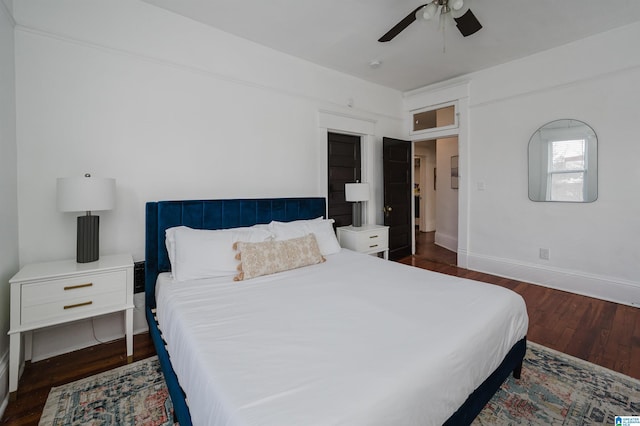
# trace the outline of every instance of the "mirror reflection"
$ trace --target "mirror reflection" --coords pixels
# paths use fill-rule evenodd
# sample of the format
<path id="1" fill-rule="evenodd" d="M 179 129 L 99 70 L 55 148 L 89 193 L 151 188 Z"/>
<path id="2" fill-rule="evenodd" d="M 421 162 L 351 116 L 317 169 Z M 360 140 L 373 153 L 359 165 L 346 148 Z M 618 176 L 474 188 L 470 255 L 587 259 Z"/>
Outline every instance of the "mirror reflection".
<path id="1" fill-rule="evenodd" d="M 538 129 L 531 137 L 528 148 L 529 170 L 529 198 L 533 201 L 587 202 L 594 202 L 597 198 L 597 137 L 593 129 L 581 120 L 563 119 L 548 123 Z"/>

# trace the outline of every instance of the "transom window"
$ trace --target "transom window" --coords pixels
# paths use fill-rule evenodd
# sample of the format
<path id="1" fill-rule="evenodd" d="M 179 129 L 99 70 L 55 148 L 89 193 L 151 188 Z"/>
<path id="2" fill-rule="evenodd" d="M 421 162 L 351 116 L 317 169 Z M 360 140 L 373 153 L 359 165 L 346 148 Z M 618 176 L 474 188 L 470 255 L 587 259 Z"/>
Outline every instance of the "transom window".
<path id="1" fill-rule="evenodd" d="M 434 107 L 430 109 L 418 111 L 412 115 L 412 133 L 419 133 L 431 131 L 435 131 L 457 127 L 457 117 L 454 103 L 449 105 Z"/>

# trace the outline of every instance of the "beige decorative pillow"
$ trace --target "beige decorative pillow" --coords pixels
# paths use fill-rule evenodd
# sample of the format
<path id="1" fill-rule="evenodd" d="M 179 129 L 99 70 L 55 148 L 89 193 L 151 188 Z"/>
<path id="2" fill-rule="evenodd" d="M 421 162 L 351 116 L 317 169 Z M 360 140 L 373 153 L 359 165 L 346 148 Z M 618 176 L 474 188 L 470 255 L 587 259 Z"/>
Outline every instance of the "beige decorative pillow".
<path id="1" fill-rule="evenodd" d="M 233 279 L 237 281 L 247 279 L 320 263 L 325 261 L 319 249 L 317 241 L 313 233 L 302 237 L 279 241 L 251 242 L 236 242 L 234 248 L 239 252 L 236 256 L 241 262 L 237 269 L 241 272 Z"/>

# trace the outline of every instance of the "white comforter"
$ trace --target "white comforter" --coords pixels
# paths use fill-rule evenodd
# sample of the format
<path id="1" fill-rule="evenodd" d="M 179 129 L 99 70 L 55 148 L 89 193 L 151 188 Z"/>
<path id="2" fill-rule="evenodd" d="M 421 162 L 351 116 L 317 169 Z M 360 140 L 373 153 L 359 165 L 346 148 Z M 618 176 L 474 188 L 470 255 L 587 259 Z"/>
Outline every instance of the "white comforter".
<path id="1" fill-rule="evenodd" d="M 193 423 L 197 425 L 350 425 L 440 425 L 465 401 L 469 394 L 495 370 L 514 343 L 526 336 L 528 321 L 524 300 L 514 292 L 500 287 L 440 274 L 348 251 L 329 256 L 325 263 L 241 282 L 218 279 L 174 283 L 167 273 L 159 277 L 157 288 L 158 320 L 166 340 L 172 363 L 187 397 Z"/>

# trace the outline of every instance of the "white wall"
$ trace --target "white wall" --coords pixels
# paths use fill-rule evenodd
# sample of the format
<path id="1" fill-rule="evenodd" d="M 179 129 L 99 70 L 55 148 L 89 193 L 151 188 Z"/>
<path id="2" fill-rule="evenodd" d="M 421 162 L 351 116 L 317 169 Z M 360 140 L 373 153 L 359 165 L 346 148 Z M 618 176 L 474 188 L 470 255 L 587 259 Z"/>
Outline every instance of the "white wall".
<path id="1" fill-rule="evenodd" d="M 469 124 L 469 138 L 460 142 L 461 165 L 461 194 L 467 194 L 461 201 L 461 223 L 468 222 L 467 246 L 462 260 L 470 268 L 624 303 L 640 305 L 640 252 L 637 241 L 640 234 L 640 199 L 638 195 L 640 144 L 638 140 L 638 100 L 640 96 L 640 57 L 637 53 L 637 41 L 640 37 L 640 23 L 618 29 L 429 88 L 407 97 L 405 109 L 414 108 L 416 99 L 425 99 L 431 91 L 441 97 L 445 87 L 465 82 L 470 87 L 468 109 L 461 107 L 462 121 Z M 592 125 L 598 136 L 599 198 L 594 204 L 533 203 L 527 197 L 527 146 L 530 136 L 544 123 L 561 118 L 575 118 Z M 539 248 L 550 249 L 550 260 L 539 259 Z"/>
<path id="2" fill-rule="evenodd" d="M 9 285 L 8 281 L 18 270 L 18 220 L 17 197 L 17 168 L 15 87 L 14 70 L 14 25 L 11 15 L 4 2 L 0 1 L 0 205 L 0 266 L 0 417 L 7 403 L 8 377 L 8 353 L 9 349 L 7 332 L 9 328 Z"/>
<path id="3" fill-rule="evenodd" d="M 436 222 L 435 243 L 451 251 L 458 252 L 458 202 L 459 190 L 451 188 L 451 157 L 458 155 L 458 137 L 436 139 L 436 168 L 437 172 L 436 185 Z"/>
<path id="4" fill-rule="evenodd" d="M 419 227 L 421 232 L 430 232 L 436 230 L 436 192 L 434 188 L 434 169 L 436 169 L 436 140 L 429 141 L 420 141 L 414 143 L 414 155 L 421 157 L 420 180 L 421 191 L 420 222 Z"/>
<path id="5" fill-rule="evenodd" d="M 362 119 L 373 127 L 367 149 L 369 176 L 381 175 L 381 136 L 402 137 L 402 93 L 341 74 L 260 46 L 135 0 L 98 1 L 50 0 L 22 0 L 13 5 L 18 26 L 15 31 L 18 150 L 18 193 L 21 264 L 75 256 L 75 214 L 56 212 L 55 178 L 86 173 L 117 179 L 117 208 L 101 214 L 101 253 L 131 252 L 136 260 L 144 259 L 144 203 L 151 200 L 168 199 L 298 196 L 326 195 L 326 142 L 319 128 L 321 110 Z M 57 337 L 47 330 L 47 337 L 34 335 L 34 359 L 63 349 L 50 347 Z M 86 341 L 75 342 L 63 341 L 64 348 L 83 346 Z M 372 183 L 374 193 L 381 193 L 382 178 Z M 353 99 L 353 107 L 346 106 L 349 99 Z"/>

